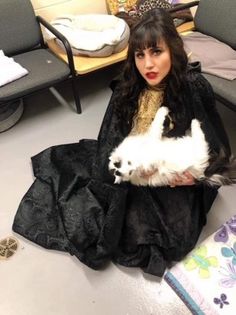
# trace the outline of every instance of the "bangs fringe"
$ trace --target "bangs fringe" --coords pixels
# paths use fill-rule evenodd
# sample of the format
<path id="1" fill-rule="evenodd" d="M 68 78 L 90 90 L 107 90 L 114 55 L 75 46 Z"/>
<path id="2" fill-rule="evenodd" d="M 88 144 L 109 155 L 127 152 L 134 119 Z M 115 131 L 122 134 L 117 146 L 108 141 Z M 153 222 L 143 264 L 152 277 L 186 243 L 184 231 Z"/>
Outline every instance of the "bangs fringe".
<path id="1" fill-rule="evenodd" d="M 135 35 L 133 38 L 132 42 L 129 44 L 133 47 L 132 48 L 133 51 L 142 50 L 149 48 L 155 48 L 161 40 L 163 37 L 160 31 L 152 24 L 153 25 L 144 25 L 143 27 L 136 30 Z"/>

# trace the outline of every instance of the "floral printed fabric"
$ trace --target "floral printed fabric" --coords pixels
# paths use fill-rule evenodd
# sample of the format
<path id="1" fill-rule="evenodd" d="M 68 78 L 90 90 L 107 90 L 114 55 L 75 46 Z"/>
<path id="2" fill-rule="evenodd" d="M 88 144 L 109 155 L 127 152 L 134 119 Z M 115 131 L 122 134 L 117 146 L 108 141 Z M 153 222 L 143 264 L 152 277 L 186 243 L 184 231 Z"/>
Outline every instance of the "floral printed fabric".
<path id="1" fill-rule="evenodd" d="M 190 252 L 184 260 L 178 263 L 165 274 L 164 278 L 167 282 L 185 303 L 193 313 L 198 315 L 202 314 L 211 315 L 215 314 L 230 315 L 235 314 L 236 306 L 236 224 L 236 214 L 204 241 L 196 248 Z"/>
<path id="2" fill-rule="evenodd" d="M 106 1 L 108 8 L 109 12 L 114 15 L 115 15 L 120 12 L 128 12 L 133 9 L 136 4 L 137 0 L 108 0 Z"/>

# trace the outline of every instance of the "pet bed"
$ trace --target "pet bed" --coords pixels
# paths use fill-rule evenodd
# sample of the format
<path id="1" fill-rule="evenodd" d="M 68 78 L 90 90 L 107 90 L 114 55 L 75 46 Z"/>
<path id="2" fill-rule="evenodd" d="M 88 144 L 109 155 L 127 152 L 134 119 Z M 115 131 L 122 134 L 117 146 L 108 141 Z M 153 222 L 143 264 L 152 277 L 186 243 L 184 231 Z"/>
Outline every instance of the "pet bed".
<path id="1" fill-rule="evenodd" d="M 111 54 L 120 52 L 127 46 L 129 38 L 130 32 L 128 24 L 123 20 L 112 15 L 102 14 L 86 14 L 82 15 L 68 15 L 61 17 L 59 17 L 50 23 L 67 38 L 71 46 L 74 55 L 83 55 L 91 57 L 106 57 L 111 55 Z M 53 38 L 53 35 L 49 34 L 49 39 Z M 57 41 L 59 45 L 61 45 L 61 41 Z"/>
<path id="2" fill-rule="evenodd" d="M 167 282 L 177 294 L 185 303 L 193 314 L 200 315 L 215 315 L 219 314 L 230 315 L 235 314 L 236 306 L 236 301 L 235 297 L 236 293 L 236 214 L 204 241 L 187 256 L 182 262 L 178 263 L 165 274 L 164 278 Z"/>
<path id="3" fill-rule="evenodd" d="M 23 99 L 19 99 L 8 103 L 4 103 L 0 104 L 0 133 L 5 131 L 12 127 L 13 126 L 18 122 L 22 115 L 24 110 Z"/>

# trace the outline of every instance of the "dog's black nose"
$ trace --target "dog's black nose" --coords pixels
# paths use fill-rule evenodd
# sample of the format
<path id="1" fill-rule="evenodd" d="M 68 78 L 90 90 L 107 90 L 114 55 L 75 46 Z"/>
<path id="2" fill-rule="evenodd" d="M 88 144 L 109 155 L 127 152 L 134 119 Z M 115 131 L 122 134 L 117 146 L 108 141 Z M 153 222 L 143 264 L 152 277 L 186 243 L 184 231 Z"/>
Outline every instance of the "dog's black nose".
<path id="1" fill-rule="evenodd" d="M 114 163 L 114 165 L 116 168 L 120 168 L 121 167 L 121 163 L 122 162 L 118 161 Z"/>
<path id="2" fill-rule="evenodd" d="M 117 176 L 122 176 L 122 173 L 120 171 L 116 170 L 114 174 Z"/>

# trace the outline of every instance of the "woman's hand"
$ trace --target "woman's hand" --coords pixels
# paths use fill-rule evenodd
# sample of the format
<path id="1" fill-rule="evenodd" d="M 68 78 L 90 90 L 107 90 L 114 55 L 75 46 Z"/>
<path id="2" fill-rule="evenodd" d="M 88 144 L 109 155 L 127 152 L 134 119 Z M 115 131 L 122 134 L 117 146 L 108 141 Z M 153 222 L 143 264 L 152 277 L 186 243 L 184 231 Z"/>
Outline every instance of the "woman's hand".
<path id="1" fill-rule="evenodd" d="M 188 186 L 193 185 L 195 184 L 195 180 L 193 176 L 188 172 L 187 171 L 180 175 L 176 175 L 174 179 L 170 184 L 170 187 L 181 186 Z M 152 169 L 140 171 L 140 177 L 147 180 L 157 172 L 158 170 L 154 168 L 152 168 Z"/>
<path id="2" fill-rule="evenodd" d="M 195 180 L 193 176 L 188 172 L 187 171 L 185 172 L 181 175 L 176 175 L 175 179 L 170 183 L 170 187 L 181 186 L 190 186 L 195 184 Z"/>

